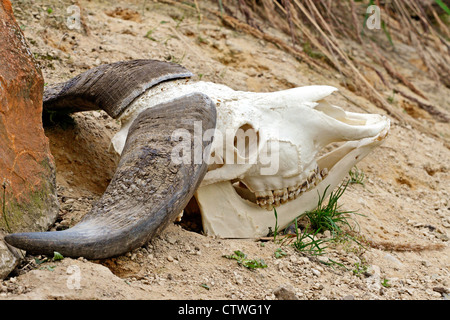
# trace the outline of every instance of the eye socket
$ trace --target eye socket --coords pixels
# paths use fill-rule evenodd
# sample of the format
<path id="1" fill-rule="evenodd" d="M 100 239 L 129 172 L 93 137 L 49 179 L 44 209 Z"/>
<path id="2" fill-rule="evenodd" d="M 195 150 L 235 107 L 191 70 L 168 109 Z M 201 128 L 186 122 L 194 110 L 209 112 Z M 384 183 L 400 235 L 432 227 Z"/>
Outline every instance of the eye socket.
<path id="1" fill-rule="evenodd" d="M 238 154 L 242 158 L 247 160 L 257 155 L 260 136 L 259 138 L 259 132 L 250 124 L 246 123 L 238 128 L 234 136 L 234 143 L 233 143 L 235 150 L 235 161 L 240 161 L 237 157 Z M 234 163 L 240 163 L 236 162 Z"/>

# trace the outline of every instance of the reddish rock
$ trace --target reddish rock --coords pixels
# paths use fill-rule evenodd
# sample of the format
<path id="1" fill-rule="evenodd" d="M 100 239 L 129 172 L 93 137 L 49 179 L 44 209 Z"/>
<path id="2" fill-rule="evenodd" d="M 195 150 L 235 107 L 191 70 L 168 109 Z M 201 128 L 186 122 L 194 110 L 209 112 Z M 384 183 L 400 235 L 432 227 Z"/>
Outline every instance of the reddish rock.
<path id="1" fill-rule="evenodd" d="M 48 140 L 44 133 L 42 122 L 43 75 L 37 67 L 20 28 L 16 22 L 9 0 L 0 0 L 0 205 L 0 229 L 6 232 L 31 231 L 44 231 L 55 220 L 58 209 L 56 194 L 54 160 L 50 152 Z M 2 208 L 5 200 L 5 210 Z"/>

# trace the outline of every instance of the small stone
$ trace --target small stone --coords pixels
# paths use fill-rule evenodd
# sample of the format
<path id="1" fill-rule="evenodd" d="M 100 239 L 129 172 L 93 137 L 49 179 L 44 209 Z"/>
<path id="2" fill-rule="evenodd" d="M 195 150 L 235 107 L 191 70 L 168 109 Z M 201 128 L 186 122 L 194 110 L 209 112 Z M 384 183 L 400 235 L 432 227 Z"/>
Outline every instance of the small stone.
<path id="1" fill-rule="evenodd" d="M 312 286 L 312 289 L 317 290 L 323 290 L 324 288 L 325 287 L 321 284 L 316 284 Z"/>
<path id="2" fill-rule="evenodd" d="M 168 254 L 167 259 L 169 262 L 173 262 L 174 260 L 175 259 L 171 256 L 169 255 Z"/>
<path id="3" fill-rule="evenodd" d="M 370 265 L 365 273 L 365 275 L 369 277 L 374 276 L 378 276 L 378 278 L 381 274 L 381 271 L 379 266 L 375 265 Z"/>
<path id="4" fill-rule="evenodd" d="M 235 282 L 240 285 L 244 284 L 243 283 L 243 279 L 242 275 L 238 274 L 239 273 L 234 272 L 235 278 Z"/>
<path id="5" fill-rule="evenodd" d="M 281 300 L 299 300 L 299 299 L 295 293 L 295 291 L 293 287 L 291 285 L 287 284 L 283 284 L 274 290 L 274 294 L 276 298 L 276 299 Z"/>
<path id="6" fill-rule="evenodd" d="M 313 274 L 319 277 L 321 274 L 322 273 L 318 270 L 313 268 L 310 270 L 314 273 Z"/>
<path id="7" fill-rule="evenodd" d="M 309 263 L 309 259 L 306 257 L 303 257 L 299 258 L 298 262 L 299 260 L 299 264 L 300 263 L 306 264 Z"/>
<path id="8" fill-rule="evenodd" d="M 400 267 L 404 265 L 395 257 L 389 254 L 387 254 L 382 258 L 394 263 L 396 267 Z"/>
<path id="9" fill-rule="evenodd" d="M 446 289 L 448 288 L 440 287 L 433 287 L 433 291 L 437 292 L 441 294 L 446 294 L 450 293 L 450 290 Z"/>
<path id="10" fill-rule="evenodd" d="M 173 244 L 172 245 L 176 243 L 177 239 L 174 237 L 168 236 L 166 239 L 166 240 L 169 244 Z"/>
<path id="11" fill-rule="evenodd" d="M 429 295 L 437 298 L 441 297 L 441 293 L 435 291 L 431 289 L 426 289 L 425 292 Z"/>

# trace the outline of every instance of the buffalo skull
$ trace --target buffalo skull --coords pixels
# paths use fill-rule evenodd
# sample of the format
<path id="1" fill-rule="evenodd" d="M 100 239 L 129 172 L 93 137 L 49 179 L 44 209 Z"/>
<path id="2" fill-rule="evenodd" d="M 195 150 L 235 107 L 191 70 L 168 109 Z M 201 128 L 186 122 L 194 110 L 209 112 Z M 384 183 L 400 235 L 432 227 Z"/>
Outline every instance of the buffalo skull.
<path id="1" fill-rule="evenodd" d="M 4 238 L 10 244 L 33 253 L 50 254 L 57 251 L 66 256 L 83 256 L 90 259 L 100 259 L 122 254 L 144 244 L 176 218 L 194 195 L 201 213 L 204 232 L 209 235 L 228 238 L 250 238 L 264 236 L 277 224 L 281 230 L 303 213 L 316 207 L 320 196 L 332 191 L 345 177 L 351 168 L 384 141 L 389 129 L 389 121 L 385 116 L 347 112 L 325 100 L 337 89 L 329 86 L 308 86 L 270 93 L 260 93 L 236 91 L 224 85 L 191 80 L 191 73 L 179 65 L 153 60 L 136 60 L 99 66 L 84 73 L 67 82 L 49 87 L 44 94 L 44 108 L 53 111 L 74 112 L 101 109 L 122 122 L 122 128 L 113 139 L 112 144 L 121 157 L 116 173 L 104 194 L 80 223 L 65 231 L 9 234 Z M 324 148 L 335 142 L 344 142 L 338 147 L 324 154 Z M 274 213 L 273 208 L 277 209 L 277 222 Z"/>

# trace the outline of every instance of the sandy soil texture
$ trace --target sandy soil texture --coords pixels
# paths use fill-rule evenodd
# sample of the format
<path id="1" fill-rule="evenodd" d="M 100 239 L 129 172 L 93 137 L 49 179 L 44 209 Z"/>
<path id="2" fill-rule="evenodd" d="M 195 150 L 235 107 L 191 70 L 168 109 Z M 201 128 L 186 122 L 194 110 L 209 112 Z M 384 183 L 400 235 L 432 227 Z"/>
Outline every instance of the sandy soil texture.
<path id="1" fill-rule="evenodd" d="M 348 239 L 328 242 L 323 255 L 317 256 L 296 250 L 287 242 L 282 243 L 269 238 L 262 240 L 214 239 L 182 224 L 174 224 L 147 245 L 122 256 L 101 261 L 65 258 L 57 261 L 41 256 L 28 256 L 12 275 L 0 283 L 0 299 L 268 299 L 380 299 L 384 300 L 405 299 L 449 299 L 450 281 L 448 237 L 450 228 L 450 125 L 435 120 L 425 111 L 394 93 L 391 100 L 393 106 L 413 116 L 436 135 L 424 133 L 393 120 L 390 135 L 383 145 L 358 164 L 358 169 L 364 173 L 364 184 L 351 184 L 339 201 L 343 209 L 356 211 L 361 215 L 351 215 L 358 239 L 363 240 L 364 246 Z M 92 67 L 121 60 L 148 58 L 172 61 L 182 64 L 200 79 L 225 84 L 235 89 L 251 91 L 272 91 L 313 84 L 335 85 L 340 91 L 333 95 L 333 103 L 351 111 L 377 113 L 384 113 L 365 98 L 345 87 L 341 76 L 331 69 L 316 72 L 273 44 L 224 26 L 215 15 L 187 6 L 175 6 L 155 1 L 61 1 L 19 0 L 13 2 L 16 17 L 44 74 L 45 82 L 50 84 L 64 81 Z M 114 173 L 118 158 L 110 147 L 110 140 L 120 127 L 119 123 L 99 111 L 74 114 L 73 121 L 45 127 L 57 168 L 57 181 L 61 206 L 60 215 L 53 229 L 58 230 L 72 226 L 85 214 L 104 191 Z M 450 90 L 427 77 L 413 48 L 400 44 L 387 58 L 436 105 L 450 113 Z M 263 259 L 268 267 L 251 270 L 226 256 L 237 250 L 245 253 L 249 259 Z M 74 4 L 81 8 L 81 30 L 67 27 L 68 7 Z M 383 85 L 373 70 L 361 68 L 375 87 L 383 91 Z M 216 8 L 218 4 L 199 1 L 201 8 Z M 358 44 L 348 43 L 347 49 L 358 53 Z M 418 62 L 416 67 L 404 70 L 407 61 Z"/>

